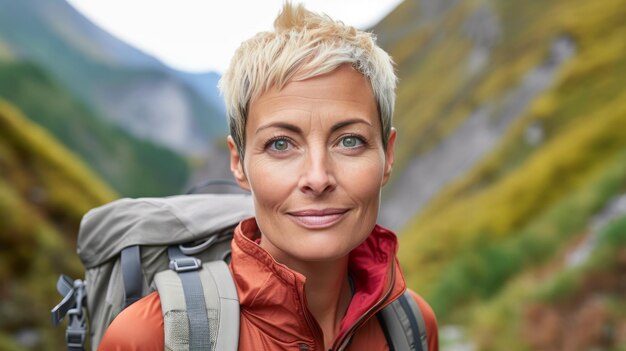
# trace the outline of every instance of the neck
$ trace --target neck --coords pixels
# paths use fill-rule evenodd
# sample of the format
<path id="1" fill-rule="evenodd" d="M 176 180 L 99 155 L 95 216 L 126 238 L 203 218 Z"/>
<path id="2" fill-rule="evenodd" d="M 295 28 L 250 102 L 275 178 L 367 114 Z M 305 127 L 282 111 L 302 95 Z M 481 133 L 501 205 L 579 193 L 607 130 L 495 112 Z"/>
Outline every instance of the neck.
<path id="1" fill-rule="evenodd" d="M 279 262 L 300 273 L 306 277 L 305 291 L 307 304 L 309 310 L 317 322 L 323 332 L 324 344 L 325 349 L 330 349 L 340 329 L 340 325 L 351 301 L 351 290 L 348 278 L 348 254 L 347 256 L 331 261 L 322 261 L 324 262 L 292 260 L 285 257 L 273 257 Z"/>
<path id="2" fill-rule="evenodd" d="M 324 336 L 325 349 L 330 349 L 340 329 L 340 324 L 347 310 L 351 300 L 351 291 L 348 279 L 347 268 L 347 256 L 336 262 L 330 262 L 316 263 L 305 272 L 301 272 L 307 277 L 307 282 L 305 288 L 306 296 L 309 310 L 315 318 L 323 332 Z"/>

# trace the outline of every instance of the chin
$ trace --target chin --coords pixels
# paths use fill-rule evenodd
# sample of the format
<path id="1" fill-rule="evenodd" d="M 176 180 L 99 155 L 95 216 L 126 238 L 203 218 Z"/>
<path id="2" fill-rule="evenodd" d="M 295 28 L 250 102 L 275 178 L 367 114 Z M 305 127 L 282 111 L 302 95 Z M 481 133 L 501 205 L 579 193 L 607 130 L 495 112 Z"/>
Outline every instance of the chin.
<path id="1" fill-rule="evenodd" d="M 257 216 L 257 222 L 263 235 L 264 248 L 280 263 L 295 262 L 330 262 L 340 260 L 348 255 L 367 238 L 375 224 L 363 221 L 359 221 L 349 217 L 338 223 L 328 228 L 313 229 L 304 227 L 291 220 L 271 222 L 263 221 L 263 217 Z"/>
<path id="2" fill-rule="evenodd" d="M 307 262 L 330 262 L 339 260 L 347 255 L 353 250 L 310 250 L 310 249 L 303 252 L 295 252 L 292 256 L 300 261 Z"/>
<path id="3" fill-rule="evenodd" d="M 355 240 L 347 242 L 338 242 L 337 237 L 332 235 L 329 236 L 322 235 L 302 240 L 301 240 L 298 246 L 293 245 L 291 250 L 287 249 L 281 251 L 285 252 L 297 260 L 308 262 L 328 262 L 338 260 L 350 254 L 350 252 L 360 244 L 366 237 L 362 238 L 363 240 Z"/>

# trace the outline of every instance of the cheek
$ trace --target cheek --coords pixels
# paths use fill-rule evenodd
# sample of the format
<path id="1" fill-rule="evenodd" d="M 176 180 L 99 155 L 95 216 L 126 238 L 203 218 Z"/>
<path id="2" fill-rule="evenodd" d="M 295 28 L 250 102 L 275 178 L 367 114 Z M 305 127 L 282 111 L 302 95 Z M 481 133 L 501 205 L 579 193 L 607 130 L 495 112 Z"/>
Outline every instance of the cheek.
<path id="1" fill-rule="evenodd" d="M 342 180 L 342 182 L 348 193 L 360 202 L 376 202 L 377 204 L 382 185 L 384 169 L 384 158 L 377 154 L 367 156 L 369 157 L 358 158 L 342 162 L 339 162 L 340 168 L 339 174 Z"/>
<path id="2" fill-rule="evenodd" d="M 270 160 L 260 157 L 254 157 L 249 160 L 246 166 L 249 183 L 256 202 L 258 205 L 257 212 L 265 211 L 269 208 L 274 208 L 279 207 L 284 200 L 288 197 L 297 181 L 297 171 L 291 163 L 287 162 L 282 162 L 279 164 Z"/>

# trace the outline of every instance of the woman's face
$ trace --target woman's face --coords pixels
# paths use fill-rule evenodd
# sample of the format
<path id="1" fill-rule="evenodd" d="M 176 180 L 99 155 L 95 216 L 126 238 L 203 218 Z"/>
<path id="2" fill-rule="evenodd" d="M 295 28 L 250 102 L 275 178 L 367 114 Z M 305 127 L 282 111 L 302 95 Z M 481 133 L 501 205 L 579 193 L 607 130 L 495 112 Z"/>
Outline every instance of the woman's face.
<path id="1" fill-rule="evenodd" d="M 390 175 L 393 159 L 394 129 L 385 151 L 381 137 L 381 126 L 373 93 L 369 81 L 349 65 L 343 65 L 331 73 L 303 81 L 289 83 L 280 91 L 270 90 L 251 103 L 246 128 L 246 145 L 243 165 L 230 136 L 231 169 L 241 186 L 251 191 L 254 199 L 257 221 L 262 234 L 261 244 L 278 262 L 303 261 L 328 261 L 343 257 L 364 240 L 374 227 L 377 218 L 381 189 Z"/>

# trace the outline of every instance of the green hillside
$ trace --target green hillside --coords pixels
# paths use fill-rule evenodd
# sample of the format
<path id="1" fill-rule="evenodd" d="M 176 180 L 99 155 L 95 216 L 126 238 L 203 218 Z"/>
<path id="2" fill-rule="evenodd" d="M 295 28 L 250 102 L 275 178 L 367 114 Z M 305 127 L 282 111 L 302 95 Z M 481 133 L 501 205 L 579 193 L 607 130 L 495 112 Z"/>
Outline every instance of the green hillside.
<path id="1" fill-rule="evenodd" d="M 623 302 L 614 302 L 621 290 L 615 288 L 597 289 L 588 279 L 599 271 L 613 279 L 624 272 L 622 249 L 599 244 L 594 257 L 603 256 L 602 263 L 590 263 L 577 270 L 558 273 L 559 261 L 589 228 L 592 219 L 609 200 L 626 191 L 626 30 L 626 2 L 622 0 L 529 2 L 500 0 L 457 2 L 431 20 L 415 25 L 420 13 L 419 3 L 405 1 L 374 29 L 397 62 L 400 76 L 396 121 L 400 135 L 410 135 L 397 149 L 400 173 L 412 158 L 428 152 L 452 134 L 465 120 L 470 113 L 487 102 L 497 108 L 502 105 L 508 91 L 526 77 L 525 73 L 547 59 L 551 43 L 562 37 L 572 38 L 576 48 L 575 56 L 560 69 L 552 86 L 538 97 L 504 135 L 499 145 L 468 172 L 441 190 L 401 232 L 400 259 L 411 287 L 423 294 L 433 306 L 442 324 L 458 324 L 466 327 L 469 337 L 481 350 L 586 349 L 594 346 L 616 351 L 626 339 L 626 332 L 618 330 L 626 321 Z M 600 329 L 614 327 L 617 331 L 610 335 L 585 339 L 574 346 L 564 343 L 562 334 L 547 344 L 527 336 L 533 331 L 528 315 L 552 312 L 564 318 L 567 305 L 561 298 L 572 297 L 569 301 L 587 301 L 591 294 L 606 296 L 599 303 L 605 310 L 622 311 L 608 314 L 599 321 Z M 468 38 L 468 20 L 486 5 L 497 17 L 499 31 L 493 40 L 488 62 L 482 70 L 468 75 L 466 65 L 473 46 Z M 543 135 L 537 144 L 528 141 L 530 127 L 539 127 Z M 623 231 L 607 228 L 613 240 L 623 246 Z M 577 333 L 560 325 L 560 333 Z"/>
<path id="2" fill-rule="evenodd" d="M 4 60 L 7 61 L 13 59 L 13 54 L 9 47 L 6 43 L 1 40 L 0 41 L 0 60 Z"/>
<path id="3" fill-rule="evenodd" d="M 409 286 L 424 296 L 434 308 L 440 324 L 443 349 L 468 342 L 477 350 L 626 350 L 626 209 L 615 210 L 626 189 L 626 0 L 571 1 L 447 0 L 406 1 L 372 29 L 395 60 L 400 80 L 394 125 L 399 131 L 392 188 L 414 160 L 430 155 L 452 138 L 477 111 L 494 111 L 487 120 L 495 125 L 510 106 L 512 94 L 546 66 L 556 66 L 553 80 L 522 106 L 493 149 L 442 189 L 400 231 L 400 258 Z M 10 46 L 0 41 L 0 350 L 62 349 L 63 331 L 49 326 L 49 308 L 59 300 L 53 286 L 60 271 L 75 277 L 83 275 L 75 252 L 75 237 L 81 216 L 90 208 L 124 195 L 137 196 L 177 193 L 187 178 L 187 163 L 177 155 L 136 139 L 102 121 L 96 112 L 59 85 L 37 64 L 16 61 Z M 131 81 L 119 71 L 98 70 L 107 84 L 125 86 Z M 564 41 L 572 44 L 572 57 L 555 64 L 554 48 Z M 151 78 L 154 72 L 145 70 L 133 73 Z M 578 262 L 571 259 L 579 252 L 586 252 Z M 42 50 L 45 40 L 30 49 Z M 102 55 L 94 46 L 92 55 Z M 78 83 L 82 77 L 67 77 Z M 71 73 L 70 63 L 62 68 Z"/>
<path id="4" fill-rule="evenodd" d="M 52 330 L 49 309 L 58 302 L 59 297 L 55 290 L 56 280 L 60 271 L 75 277 L 82 276 L 81 266 L 75 251 L 75 242 L 81 217 L 89 209 L 115 199 L 117 195 L 77 158 L 46 131 L 30 121 L 17 109 L 6 101 L 0 98 L 0 316 L 0 350 L 19 350 L 26 346 L 31 349 L 48 350 L 62 350 L 63 328 Z M 17 338 L 22 340 L 21 346 L 16 343 Z"/>
<path id="5" fill-rule="evenodd" d="M 31 119 L 47 129 L 84 160 L 93 169 L 123 196 L 150 196 L 178 194 L 188 178 L 188 165 L 184 159 L 171 151 L 148 142 L 138 140 L 122 130 L 104 121 L 86 106 L 78 101 L 52 79 L 44 71 L 34 64 L 23 62 L 0 62 L 0 97 L 10 101 L 26 113 Z"/>
<path id="6" fill-rule="evenodd" d="M 79 14 L 64 0 L 51 1 L 31 0 L 19 2 L 0 0 L 0 96 L 18 107 L 33 121 L 47 129 L 60 141 L 79 156 L 101 177 L 123 196 L 156 196 L 180 193 L 189 178 L 189 165 L 186 159 L 168 148 L 148 141 L 140 140 L 107 118 L 101 109 L 88 98 L 104 85 L 108 85 L 112 91 L 119 91 L 135 79 L 152 79 L 156 75 L 164 76 L 163 72 L 151 72 L 154 67 L 164 67 L 158 61 L 121 42 L 98 28 Z M 122 113 L 127 119 L 137 117 Z M 132 63 L 146 67 L 135 68 Z M 194 108 L 199 109 L 196 102 Z"/>
<path id="7" fill-rule="evenodd" d="M 64 0 L 28 0 L 24 1 L 0 0 L 0 41 L 19 55 L 20 60 L 32 63 L 43 70 L 71 95 L 104 120 L 119 127 L 141 139 L 145 139 L 187 155 L 203 154 L 206 150 L 205 143 L 225 133 L 227 129 L 225 115 L 215 103 L 204 98 L 189 84 L 179 77 L 177 72 L 157 60 L 113 36 L 91 22 Z M 186 134 L 180 137 L 171 132 L 170 126 L 176 126 L 184 125 Z M 217 88 L 213 87 L 211 94 L 217 96 Z"/>

